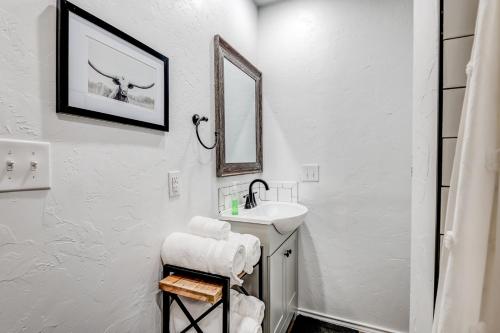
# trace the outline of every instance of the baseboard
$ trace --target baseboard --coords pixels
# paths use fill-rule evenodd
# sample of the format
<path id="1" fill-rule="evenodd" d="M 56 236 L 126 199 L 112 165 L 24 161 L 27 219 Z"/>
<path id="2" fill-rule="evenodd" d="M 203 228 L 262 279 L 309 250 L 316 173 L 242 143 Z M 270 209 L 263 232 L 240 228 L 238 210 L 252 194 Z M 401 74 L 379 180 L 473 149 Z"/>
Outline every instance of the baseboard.
<path id="1" fill-rule="evenodd" d="M 403 332 L 391 330 L 384 328 L 371 325 L 365 323 L 357 322 L 336 317 L 321 313 L 316 311 L 300 308 L 299 307 L 298 314 L 299 314 L 326 322 L 345 327 L 353 329 L 365 333 L 403 333 Z"/>

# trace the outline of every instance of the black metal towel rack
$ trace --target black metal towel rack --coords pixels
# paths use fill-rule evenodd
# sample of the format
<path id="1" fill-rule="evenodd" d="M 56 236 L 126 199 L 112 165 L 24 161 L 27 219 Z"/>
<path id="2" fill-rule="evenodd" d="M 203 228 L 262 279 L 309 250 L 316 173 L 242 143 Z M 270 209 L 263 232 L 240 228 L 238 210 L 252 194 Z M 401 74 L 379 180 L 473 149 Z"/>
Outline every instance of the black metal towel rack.
<path id="1" fill-rule="evenodd" d="M 229 277 L 204 272 L 187 268 L 167 264 L 163 266 L 163 276 L 164 278 L 172 274 L 182 274 L 212 282 L 222 284 L 223 286 L 222 298 L 197 318 L 193 318 L 189 311 L 178 296 L 164 291 L 162 292 L 163 300 L 163 309 L 162 313 L 163 321 L 162 333 L 170 333 L 170 305 L 175 301 L 179 306 L 181 310 L 186 316 L 190 323 L 182 332 L 186 332 L 192 328 L 198 333 L 203 333 L 198 323 L 205 318 L 210 313 L 222 304 L 223 309 L 222 314 L 222 333 L 230 333 L 230 293 L 231 285 Z M 263 273 L 262 269 L 263 263 L 263 246 L 261 246 L 261 255 L 258 262 L 253 268 L 258 268 L 258 289 L 259 299 L 263 301 Z M 234 286 L 248 296 L 248 291 L 242 286 Z M 242 278 L 248 274 L 244 274 L 240 277 Z"/>
<path id="2" fill-rule="evenodd" d="M 215 141 L 213 145 L 212 146 L 208 146 L 204 144 L 200 137 L 198 130 L 198 128 L 201 122 L 208 122 L 208 118 L 205 116 L 201 117 L 197 114 L 192 115 L 192 121 L 195 126 L 196 130 L 196 133 L 198 140 L 203 147 L 208 150 L 214 149 L 217 146 L 218 142 L 218 133 L 219 132 L 215 131 Z"/>

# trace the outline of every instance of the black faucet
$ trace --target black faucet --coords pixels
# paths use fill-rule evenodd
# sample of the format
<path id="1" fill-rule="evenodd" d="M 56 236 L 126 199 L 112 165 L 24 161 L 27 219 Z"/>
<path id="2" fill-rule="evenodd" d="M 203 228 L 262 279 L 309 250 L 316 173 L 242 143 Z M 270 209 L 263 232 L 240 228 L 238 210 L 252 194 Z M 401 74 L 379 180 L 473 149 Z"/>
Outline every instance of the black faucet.
<path id="1" fill-rule="evenodd" d="M 255 179 L 250 183 L 249 187 L 249 191 L 248 195 L 244 196 L 246 197 L 245 209 L 249 209 L 253 208 L 258 205 L 257 204 L 255 198 L 255 194 L 258 192 L 253 192 L 252 188 L 255 183 L 259 182 L 263 184 L 267 192 L 269 190 L 269 186 L 268 185 L 264 180 L 260 179 Z"/>

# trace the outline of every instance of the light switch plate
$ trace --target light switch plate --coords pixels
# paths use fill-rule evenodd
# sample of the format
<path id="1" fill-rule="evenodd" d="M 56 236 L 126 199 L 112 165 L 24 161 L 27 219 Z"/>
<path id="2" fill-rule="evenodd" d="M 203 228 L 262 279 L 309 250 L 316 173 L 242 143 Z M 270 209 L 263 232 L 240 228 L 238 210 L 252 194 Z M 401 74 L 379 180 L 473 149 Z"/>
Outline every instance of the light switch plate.
<path id="1" fill-rule="evenodd" d="M 168 174 L 169 192 L 169 196 L 172 197 L 176 197 L 180 196 L 180 171 L 170 171 Z"/>
<path id="2" fill-rule="evenodd" d="M 30 190 L 49 189 L 51 185 L 50 150 L 50 143 L 44 142 L 14 140 L 0 139 L 0 192 L 21 191 Z"/>
<path id="3" fill-rule="evenodd" d="M 305 182 L 319 182 L 319 164 L 306 164 L 302 165 L 302 181 Z"/>

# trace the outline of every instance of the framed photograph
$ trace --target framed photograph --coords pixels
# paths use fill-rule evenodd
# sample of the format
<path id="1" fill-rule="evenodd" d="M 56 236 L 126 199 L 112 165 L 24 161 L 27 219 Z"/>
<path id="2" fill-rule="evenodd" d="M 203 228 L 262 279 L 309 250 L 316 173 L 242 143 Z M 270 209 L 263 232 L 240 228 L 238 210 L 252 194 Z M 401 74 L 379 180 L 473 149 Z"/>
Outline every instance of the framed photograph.
<path id="1" fill-rule="evenodd" d="M 168 131 L 168 108 L 169 104 L 168 91 L 168 58 L 107 23 L 69 2 L 65 0 L 58 1 L 57 47 L 57 112 L 95 118 L 164 131 Z"/>

